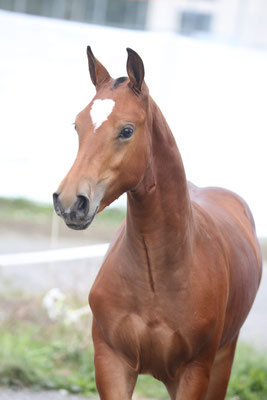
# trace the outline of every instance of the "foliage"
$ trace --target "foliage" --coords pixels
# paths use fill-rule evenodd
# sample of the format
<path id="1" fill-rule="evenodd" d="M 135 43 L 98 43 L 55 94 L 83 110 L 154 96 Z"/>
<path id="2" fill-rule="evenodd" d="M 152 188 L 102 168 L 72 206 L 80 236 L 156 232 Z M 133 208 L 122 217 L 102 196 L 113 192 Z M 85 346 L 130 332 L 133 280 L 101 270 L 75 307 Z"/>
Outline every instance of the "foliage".
<path id="1" fill-rule="evenodd" d="M 267 357 L 261 354 L 251 346 L 242 344 L 238 346 L 237 351 L 229 386 L 227 399 L 242 400 L 267 400 Z"/>
<path id="2" fill-rule="evenodd" d="M 35 202 L 22 198 L 0 198 L 0 216 L 6 218 L 14 220 L 18 220 L 30 218 L 44 218 L 51 217 L 52 213 L 52 206 L 48 204 L 44 204 Z"/>
<path id="3" fill-rule="evenodd" d="M 93 355 L 93 349 L 90 334 L 90 323 L 87 315 L 83 319 L 82 325 L 65 327 L 61 324 L 45 320 L 44 316 L 39 317 L 35 320 L 24 316 L 24 318 L 4 322 L 0 329 L 0 385 L 17 387 L 30 386 L 35 388 L 58 389 L 62 388 L 72 393 L 81 393 L 85 395 L 96 395 L 96 390 L 94 378 Z M 244 345 L 239 345 L 229 387 L 227 399 L 244 400 L 263 400 L 267 398 L 267 359 L 252 348 Z M 137 383 L 136 392 L 139 396 L 144 396 L 152 398 L 168 398 L 166 391 L 161 383 L 148 376 L 140 376 Z"/>
<path id="4" fill-rule="evenodd" d="M 21 198 L 6 198 L 2 197 L 0 200 L 0 218 L 15 221 L 27 220 L 30 218 L 36 220 L 50 220 L 54 212 L 52 204 L 46 204 L 32 201 L 27 199 Z M 106 208 L 102 213 L 97 215 L 94 223 L 105 224 L 117 224 L 121 222 L 125 217 L 125 209 L 111 208 Z"/>
<path id="5" fill-rule="evenodd" d="M 7 329 L 7 326 L 0 329 L 0 358 L 2 361 L 0 365 L 0 385 L 12 387 L 29 387 L 49 389 L 64 389 L 71 393 L 80 393 L 84 395 L 95 395 L 97 391 L 95 386 L 93 360 L 93 348 L 89 335 L 89 331 L 83 332 L 72 327 L 59 326 L 59 324 L 39 327 L 32 323 L 26 321 L 13 324 L 12 328 Z M 145 394 L 152 397 L 163 397 L 166 392 L 161 383 L 157 382 L 146 376 L 142 376 L 137 386 L 136 392 Z"/>
<path id="6" fill-rule="evenodd" d="M 7 386 L 31 386 L 49 389 L 63 388 L 72 393 L 82 392 L 84 394 L 90 395 L 96 393 L 96 389 L 94 381 L 94 370 L 93 363 L 92 346 L 87 346 L 81 332 L 76 332 L 73 335 L 73 329 L 67 329 L 62 326 L 39 327 L 34 324 L 27 322 L 14 324 L 11 331 L 2 328 L 0 331 L 0 358 L 2 361 L 0 367 L 0 384 Z M 89 341 L 89 332 L 87 332 L 87 340 Z"/>

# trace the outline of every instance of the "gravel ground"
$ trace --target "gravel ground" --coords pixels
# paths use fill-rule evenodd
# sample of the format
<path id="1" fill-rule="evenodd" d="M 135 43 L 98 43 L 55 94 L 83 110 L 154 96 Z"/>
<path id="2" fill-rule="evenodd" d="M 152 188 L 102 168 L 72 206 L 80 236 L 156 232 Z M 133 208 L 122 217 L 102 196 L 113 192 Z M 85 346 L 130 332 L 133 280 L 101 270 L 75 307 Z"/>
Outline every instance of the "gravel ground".
<path id="1" fill-rule="evenodd" d="M 241 330 L 240 337 L 239 341 L 251 343 L 255 347 L 262 349 L 267 350 L 267 334 L 266 336 L 267 328 L 267 316 L 266 312 L 267 296 L 267 263 L 264 263 L 263 274 L 261 283 L 256 299 L 248 317 L 246 321 Z"/>
<path id="2" fill-rule="evenodd" d="M 39 264 L 6 266 L 0 265 L 0 291 L 15 292 L 30 292 L 34 295 L 42 295 L 52 288 L 57 287 L 64 292 L 77 297 L 86 302 L 90 288 L 95 279 L 97 273 L 101 264 L 101 259 L 82 260 L 63 262 L 41 263 Z M 60 226 L 57 228 L 58 234 L 56 238 L 51 239 L 49 229 L 45 226 L 38 227 L 34 229 L 34 225 L 21 223 L 8 226 L 5 224 L 0 225 L 0 254 L 10 254 L 22 252 L 32 252 L 60 248 L 66 248 L 75 247 L 110 241 L 116 230 L 109 227 L 104 229 L 99 229 L 97 225 L 92 227 L 92 232 L 88 230 L 79 232 L 73 231 L 65 227 L 63 223 L 58 219 Z"/>
<path id="3" fill-rule="evenodd" d="M 20 390 L 0 389 L 0 399 L 3 400 L 96 400 L 96 398 L 88 398 L 75 395 L 71 395 L 64 391 L 65 390 L 59 391 L 31 391 L 26 389 Z"/>
<path id="4" fill-rule="evenodd" d="M 4 389 L 0 389 L 0 399 L 3 400 L 96 400 L 99 398 L 91 398 L 68 394 L 65 390 L 55 391 L 31 391 L 27 389 L 18 390 Z M 154 400 L 152 399 L 141 399 L 133 396 L 133 400 Z"/>

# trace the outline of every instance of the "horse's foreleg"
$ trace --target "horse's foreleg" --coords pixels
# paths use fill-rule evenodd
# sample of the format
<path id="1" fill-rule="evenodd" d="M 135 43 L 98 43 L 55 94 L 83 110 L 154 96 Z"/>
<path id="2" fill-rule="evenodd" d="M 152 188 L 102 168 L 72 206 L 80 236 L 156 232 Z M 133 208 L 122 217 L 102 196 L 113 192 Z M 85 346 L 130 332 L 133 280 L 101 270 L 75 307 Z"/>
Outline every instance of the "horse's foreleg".
<path id="1" fill-rule="evenodd" d="M 132 395 L 137 378 L 137 372 L 124 362 L 103 339 L 101 333 L 95 324 L 93 324 L 93 335 L 95 354 L 95 376 L 96 384 L 101 400 L 131 400 Z"/>
<path id="2" fill-rule="evenodd" d="M 218 351 L 211 371 L 210 381 L 207 394 L 204 400 L 224 400 L 226 395 L 228 384 L 230 377 L 232 365 L 234 358 L 236 346 L 238 335 L 230 344 L 229 344 L 223 348 Z"/>
<path id="3" fill-rule="evenodd" d="M 186 368 L 181 376 L 180 375 L 179 381 L 175 382 L 176 381 L 165 382 L 166 387 L 169 393 L 172 400 L 204 400 L 205 396 L 207 392 L 209 381 L 209 368 L 202 363 L 192 362 Z"/>
<path id="4" fill-rule="evenodd" d="M 179 384 L 167 387 L 172 399 L 177 400 L 224 400 L 226 395 L 227 388 L 235 352 L 238 335 L 232 342 L 217 352 L 215 359 L 212 365 L 199 362 L 193 362 L 187 366 L 184 372 L 180 378 Z"/>
<path id="5" fill-rule="evenodd" d="M 185 371 L 180 380 L 177 393 L 176 394 L 175 400 L 204 400 L 207 390 L 209 382 L 209 368 L 196 362 L 188 366 Z"/>

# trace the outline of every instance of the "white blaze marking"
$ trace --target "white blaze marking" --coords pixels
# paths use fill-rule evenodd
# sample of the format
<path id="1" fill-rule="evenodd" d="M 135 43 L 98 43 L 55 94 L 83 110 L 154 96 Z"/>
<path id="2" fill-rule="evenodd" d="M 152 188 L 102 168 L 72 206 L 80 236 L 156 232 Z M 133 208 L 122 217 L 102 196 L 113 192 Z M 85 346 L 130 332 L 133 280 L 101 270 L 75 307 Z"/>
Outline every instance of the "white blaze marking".
<path id="1" fill-rule="evenodd" d="M 108 99 L 100 100 L 102 99 L 98 99 L 93 102 L 90 112 L 91 118 L 94 125 L 94 131 L 95 131 L 101 126 L 103 122 L 107 120 L 112 111 L 115 104 L 115 103 L 112 99 Z"/>

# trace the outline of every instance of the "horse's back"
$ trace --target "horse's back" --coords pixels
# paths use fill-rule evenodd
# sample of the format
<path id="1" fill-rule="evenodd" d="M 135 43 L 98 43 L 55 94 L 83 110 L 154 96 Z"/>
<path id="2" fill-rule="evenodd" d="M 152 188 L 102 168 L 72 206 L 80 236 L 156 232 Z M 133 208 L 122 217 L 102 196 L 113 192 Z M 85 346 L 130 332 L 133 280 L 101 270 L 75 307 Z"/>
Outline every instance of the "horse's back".
<path id="1" fill-rule="evenodd" d="M 228 190 L 215 187 L 199 188 L 189 182 L 189 191 L 195 217 L 196 228 L 201 236 L 204 230 L 210 237 L 210 242 L 219 241 L 221 250 L 224 253 L 225 265 L 228 271 L 229 288 L 227 312 L 226 319 L 228 319 L 223 337 L 227 343 L 231 332 L 238 331 L 244 321 L 250 309 L 255 297 L 260 282 L 262 262 L 259 244 L 256 236 L 254 220 L 250 210 L 245 201 L 238 195 Z"/>
<path id="2" fill-rule="evenodd" d="M 194 209 L 202 210 L 206 214 L 207 218 L 211 218 L 218 230 L 224 235 L 231 239 L 245 238 L 250 246 L 253 247 L 254 251 L 257 255 L 257 259 L 261 262 L 259 247 L 256 235 L 254 219 L 250 210 L 246 202 L 237 194 L 229 190 L 217 187 L 209 187 L 199 188 L 191 183 L 188 184 L 191 201 Z"/>

